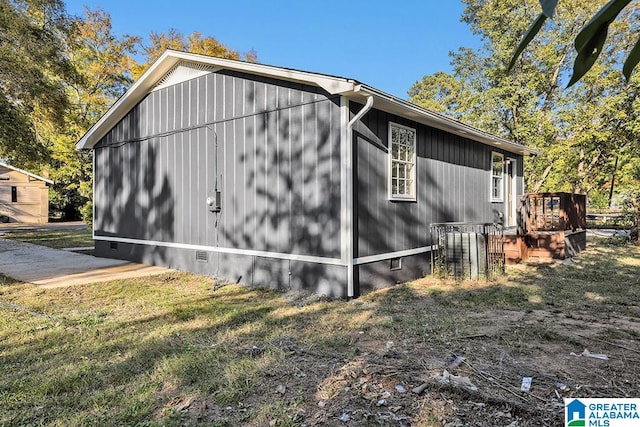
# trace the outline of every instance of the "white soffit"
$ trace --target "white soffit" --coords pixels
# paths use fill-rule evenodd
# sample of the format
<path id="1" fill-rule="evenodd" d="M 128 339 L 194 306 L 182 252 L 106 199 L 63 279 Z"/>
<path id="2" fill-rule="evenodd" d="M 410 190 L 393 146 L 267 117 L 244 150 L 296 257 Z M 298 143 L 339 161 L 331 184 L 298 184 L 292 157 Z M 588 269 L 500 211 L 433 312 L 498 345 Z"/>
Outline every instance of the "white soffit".
<path id="1" fill-rule="evenodd" d="M 181 83 L 219 70 L 219 68 L 209 64 L 182 61 L 172 69 L 153 87 L 152 91 L 159 90 L 163 88 Z"/>
<path id="2" fill-rule="evenodd" d="M 356 93 L 361 93 L 373 95 L 375 97 L 374 108 L 406 118 L 453 134 L 457 134 L 469 139 L 494 147 L 503 149 L 507 151 L 524 155 L 537 155 L 541 154 L 539 151 L 517 143 L 498 137 L 454 119 L 448 117 L 423 108 L 419 106 L 380 91 L 374 88 L 364 85 L 360 85 L 356 87 Z"/>
<path id="3" fill-rule="evenodd" d="M 497 137 L 457 121 L 422 108 L 351 79 L 234 60 L 211 57 L 197 54 L 169 50 L 161 55 L 141 77 L 92 127 L 75 146 L 79 149 L 92 148 L 127 112 L 149 92 L 196 78 L 206 74 L 226 69 L 257 75 L 317 86 L 332 94 L 338 94 L 357 99 L 367 94 L 375 96 L 374 107 L 425 124 L 447 131 L 463 135 L 468 138 L 496 147 L 524 155 L 539 154 L 537 150 Z"/>

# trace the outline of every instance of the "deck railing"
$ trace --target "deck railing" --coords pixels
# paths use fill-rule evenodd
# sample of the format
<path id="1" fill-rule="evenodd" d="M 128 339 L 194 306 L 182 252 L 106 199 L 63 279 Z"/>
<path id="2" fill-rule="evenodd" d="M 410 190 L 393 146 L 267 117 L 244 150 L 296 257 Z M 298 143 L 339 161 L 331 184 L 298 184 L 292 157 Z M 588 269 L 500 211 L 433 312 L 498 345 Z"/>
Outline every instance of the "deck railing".
<path id="1" fill-rule="evenodd" d="M 523 229 L 524 233 L 535 231 L 552 231 L 586 229 L 586 195 L 560 192 L 558 193 L 540 193 L 528 194 L 522 197 L 521 201 L 522 205 L 520 222 Z"/>

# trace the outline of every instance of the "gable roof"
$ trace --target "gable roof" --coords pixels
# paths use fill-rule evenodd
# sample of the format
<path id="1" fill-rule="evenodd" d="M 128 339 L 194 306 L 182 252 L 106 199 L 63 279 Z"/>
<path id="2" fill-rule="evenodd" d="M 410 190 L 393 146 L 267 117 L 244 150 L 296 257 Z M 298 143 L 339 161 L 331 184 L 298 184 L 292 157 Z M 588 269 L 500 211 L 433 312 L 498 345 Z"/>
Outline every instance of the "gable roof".
<path id="1" fill-rule="evenodd" d="M 525 146 L 490 134 L 459 121 L 423 108 L 359 82 L 353 79 L 254 63 L 225 59 L 167 49 L 86 133 L 75 146 L 79 149 L 91 149 L 136 105 L 152 90 L 196 77 L 200 75 L 225 69 L 320 87 L 331 95 L 343 95 L 354 101 L 364 103 L 368 97 L 373 97 L 373 107 L 417 122 L 512 152 L 524 155 L 539 154 L 537 150 Z"/>
<path id="2" fill-rule="evenodd" d="M 0 160 L 0 166 L 3 167 L 7 168 L 11 170 L 19 172 L 26 175 L 30 177 L 44 182 L 50 184 L 54 184 L 54 181 L 51 180 L 24 170 L 13 166 L 5 162 Z"/>

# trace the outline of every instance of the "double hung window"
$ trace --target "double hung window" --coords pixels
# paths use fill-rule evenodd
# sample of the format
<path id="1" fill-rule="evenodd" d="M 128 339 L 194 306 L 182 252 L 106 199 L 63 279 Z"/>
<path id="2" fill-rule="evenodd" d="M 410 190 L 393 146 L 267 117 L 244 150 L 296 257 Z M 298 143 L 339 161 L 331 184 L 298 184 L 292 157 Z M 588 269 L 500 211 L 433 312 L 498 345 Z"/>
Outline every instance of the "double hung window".
<path id="1" fill-rule="evenodd" d="M 394 123 L 389 123 L 389 165 L 390 169 L 389 178 L 389 198 L 393 200 L 416 201 L 415 187 L 416 173 L 416 130 L 405 126 Z"/>
<path id="2" fill-rule="evenodd" d="M 502 202 L 504 199 L 504 155 L 496 152 L 492 152 L 491 175 L 491 202 Z"/>

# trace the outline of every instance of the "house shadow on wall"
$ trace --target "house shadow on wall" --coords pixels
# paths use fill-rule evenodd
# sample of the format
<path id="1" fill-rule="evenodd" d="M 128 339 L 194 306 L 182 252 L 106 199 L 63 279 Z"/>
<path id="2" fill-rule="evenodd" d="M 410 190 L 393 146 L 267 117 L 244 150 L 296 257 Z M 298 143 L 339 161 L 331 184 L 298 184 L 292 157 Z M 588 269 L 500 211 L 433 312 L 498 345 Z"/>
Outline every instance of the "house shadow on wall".
<path id="1" fill-rule="evenodd" d="M 100 144 L 95 149 L 96 162 L 107 162 L 96 173 L 94 177 L 96 191 L 94 227 L 96 236 L 155 241 L 172 241 L 175 235 L 174 231 L 176 223 L 174 190 L 169 175 L 165 172 L 157 173 L 159 158 L 159 145 L 169 142 L 155 138 L 147 141 L 121 144 Z M 108 242 L 96 240 L 96 255 L 120 259 L 132 260 L 147 264 L 166 265 L 172 263 L 165 247 L 155 246 L 151 252 L 148 246 L 138 246 L 120 242 Z M 140 122 L 133 125 L 140 126 Z"/>
<path id="2" fill-rule="evenodd" d="M 427 247 L 438 243 L 434 241 L 430 228 L 431 224 L 457 222 L 497 222 L 499 207 L 489 202 L 488 188 L 489 160 L 490 151 L 479 143 L 382 112 L 374 110 L 365 116 L 355 127 L 355 202 L 356 246 L 355 251 L 357 258 Z M 417 135 L 415 201 L 390 200 L 388 133 L 389 122 L 416 128 Z M 402 257 L 399 270 L 394 269 L 391 260 L 361 265 L 358 269 L 361 291 L 367 291 L 423 276 L 431 271 L 431 256 L 429 251 L 410 257 Z M 352 116 L 361 107 L 351 107 Z"/>
<path id="3" fill-rule="evenodd" d="M 277 87 L 277 104 L 257 111 L 249 120 L 242 118 L 242 138 L 228 138 L 222 143 L 220 126 L 215 127 L 217 138 L 226 150 L 234 150 L 236 165 L 235 183 L 231 187 L 228 174 L 222 191 L 227 193 L 219 222 L 222 237 L 221 246 L 296 256 L 341 259 L 340 224 L 340 166 L 339 97 L 328 98 L 320 93 L 305 93 L 300 86 L 288 87 Z M 264 256 L 254 256 L 238 281 L 285 290 L 303 290 L 343 297 L 344 291 L 335 285 L 344 282 L 344 268 L 293 259 L 280 259 Z M 250 88 L 245 95 L 245 105 L 255 105 L 259 95 Z"/>

